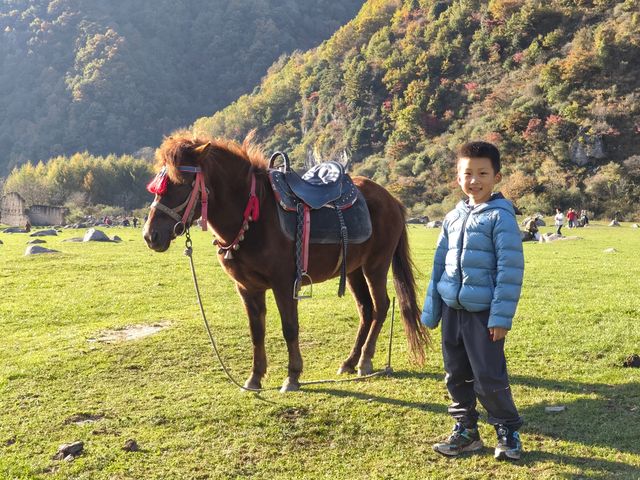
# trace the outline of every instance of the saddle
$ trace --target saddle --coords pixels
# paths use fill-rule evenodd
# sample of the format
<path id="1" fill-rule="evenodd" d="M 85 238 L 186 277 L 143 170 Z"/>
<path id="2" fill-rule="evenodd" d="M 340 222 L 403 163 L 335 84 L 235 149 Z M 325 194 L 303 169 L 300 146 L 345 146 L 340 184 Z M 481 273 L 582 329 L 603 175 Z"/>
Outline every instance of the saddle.
<path id="1" fill-rule="evenodd" d="M 367 240 L 371 235 L 372 229 L 369 211 L 364 197 L 338 162 L 326 162 L 315 166 L 301 176 L 291 169 L 289 158 L 284 152 L 274 152 L 269 163 L 269 173 L 270 181 L 278 206 L 278 215 L 281 229 L 289 240 L 294 241 L 296 257 L 296 276 L 293 289 L 294 299 L 308 298 L 312 295 L 299 295 L 303 280 L 308 281 L 312 293 L 312 280 L 307 273 L 309 248 L 309 243 L 320 244 L 342 244 L 340 264 L 341 272 L 338 296 L 344 295 L 346 283 L 346 269 L 347 245 L 361 243 Z M 275 161 L 280 157 L 284 160 L 282 166 L 274 168 Z"/>

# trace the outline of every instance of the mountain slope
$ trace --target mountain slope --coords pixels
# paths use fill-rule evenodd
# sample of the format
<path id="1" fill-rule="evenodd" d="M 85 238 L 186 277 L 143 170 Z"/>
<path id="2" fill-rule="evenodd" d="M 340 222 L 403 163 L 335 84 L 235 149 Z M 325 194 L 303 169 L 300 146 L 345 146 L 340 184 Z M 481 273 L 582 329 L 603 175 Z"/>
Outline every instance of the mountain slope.
<path id="1" fill-rule="evenodd" d="M 348 151 L 358 171 L 384 184 L 416 212 L 439 214 L 459 198 L 453 180 L 452 157 L 456 146 L 468 139 L 486 139 L 499 145 L 504 155 L 506 179 L 502 190 L 526 210 L 550 211 L 554 205 L 588 208 L 600 215 L 618 210 L 624 213 L 636 210 L 640 196 L 640 58 L 640 1 L 582 0 L 578 2 L 526 0 L 369 0 L 356 18 L 318 48 L 274 64 L 258 89 L 213 116 L 199 119 L 193 127 L 205 133 L 240 138 L 254 128 L 267 150 L 288 148 L 299 164 L 311 149 L 328 156 Z M 442 201 L 443 206 L 426 208 Z"/>
<path id="2" fill-rule="evenodd" d="M 159 144 L 163 134 L 190 123 L 197 117 L 220 109 L 258 83 L 268 67 L 283 53 L 315 46 L 354 16 L 363 0 L 334 1 L 330 0 L 176 0 L 101 1 L 97 0 L 12 0 L 0 2 L 0 113 L 0 175 L 19 163 L 87 150 L 94 154 L 133 152 L 143 146 Z"/>

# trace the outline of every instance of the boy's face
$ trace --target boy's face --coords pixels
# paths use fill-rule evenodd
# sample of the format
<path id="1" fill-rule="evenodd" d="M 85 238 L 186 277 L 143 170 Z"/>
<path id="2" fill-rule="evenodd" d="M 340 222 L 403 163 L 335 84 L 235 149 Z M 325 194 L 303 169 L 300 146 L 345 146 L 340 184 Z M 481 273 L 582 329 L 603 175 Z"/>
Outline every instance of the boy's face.
<path id="1" fill-rule="evenodd" d="M 495 173 L 490 159 L 485 157 L 460 157 L 457 162 L 458 175 L 457 180 L 463 191 L 469 198 L 469 204 L 474 205 L 480 204 L 489 200 L 493 191 L 494 186 L 501 181 L 502 177 L 500 173 Z"/>

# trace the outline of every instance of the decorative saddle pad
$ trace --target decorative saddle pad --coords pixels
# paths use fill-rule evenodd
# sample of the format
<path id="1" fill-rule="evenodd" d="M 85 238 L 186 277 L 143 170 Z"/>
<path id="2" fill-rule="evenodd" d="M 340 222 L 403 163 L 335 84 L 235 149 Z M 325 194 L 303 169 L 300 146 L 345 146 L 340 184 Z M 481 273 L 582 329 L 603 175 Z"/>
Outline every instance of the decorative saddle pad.
<path id="1" fill-rule="evenodd" d="M 310 244 L 341 244 L 340 225 L 337 213 L 334 208 L 325 207 L 310 211 Z M 369 211 L 363 195 L 356 189 L 356 200 L 351 207 L 341 210 L 347 227 L 348 235 L 348 243 L 353 244 L 363 243 L 371 236 L 372 228 Z M 295 241 L 297 215 L 296 211 L 285 210 L 284 208 L 277 208 L 280 225 L 281 229 L 290 241 Z"/>

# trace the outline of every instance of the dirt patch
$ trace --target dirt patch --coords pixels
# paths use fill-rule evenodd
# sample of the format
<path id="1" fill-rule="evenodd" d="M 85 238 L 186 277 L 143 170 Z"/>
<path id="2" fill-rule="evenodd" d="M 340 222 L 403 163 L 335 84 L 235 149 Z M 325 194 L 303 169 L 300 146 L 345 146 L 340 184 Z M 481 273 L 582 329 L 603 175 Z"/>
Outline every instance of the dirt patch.
<path id="1" fill-rule="evenodd" d="M 300 418 L 306 416 L 309 410 L 303 407 L 297 408 L 293 407 L 289 407 L 277 412 L 276 411 L 276 416 L 282 420 L 292 422 L 296 422 Z"/>
<path id="2" fill-rule="evenodd" d="M 93 338 L 89 338 L 88 341 L 92 342 L 115 343 L 140 339 L 157 333 L 169 327 L 171 323 L 167 322 L 161 322 L 150 325 L 137 325 L 127 326 L 120 329 L 107 330 L 102 332 L 97 336 Z"/>
<path id="3" fill-rule="evenodd" d="M 64 421 L 65 424 L 73 424 L 80 425 L 92 423 L 96 422 L 103 419 L 105 415 L 97 414 L 79 413 L 71 416 Z"/>

